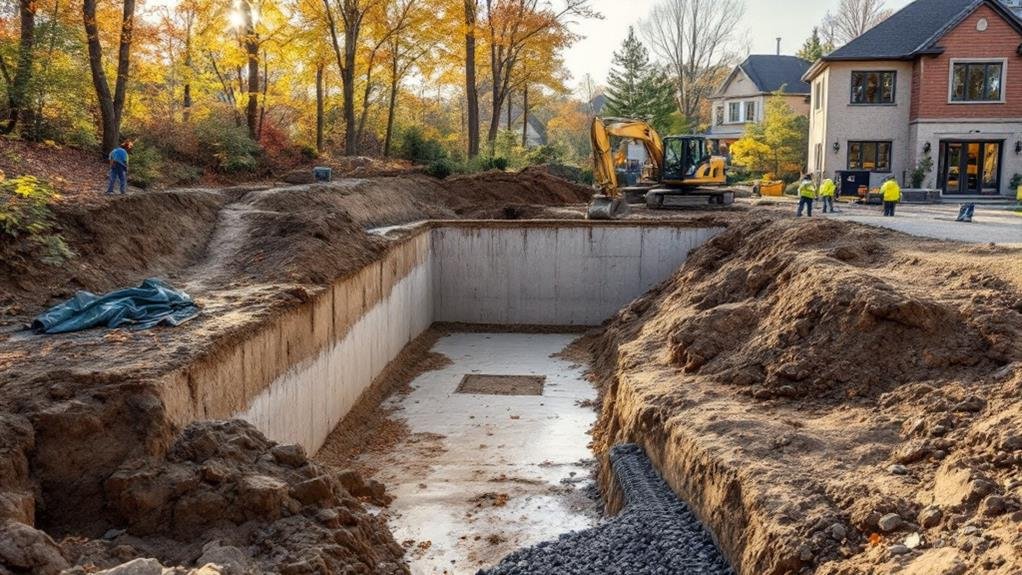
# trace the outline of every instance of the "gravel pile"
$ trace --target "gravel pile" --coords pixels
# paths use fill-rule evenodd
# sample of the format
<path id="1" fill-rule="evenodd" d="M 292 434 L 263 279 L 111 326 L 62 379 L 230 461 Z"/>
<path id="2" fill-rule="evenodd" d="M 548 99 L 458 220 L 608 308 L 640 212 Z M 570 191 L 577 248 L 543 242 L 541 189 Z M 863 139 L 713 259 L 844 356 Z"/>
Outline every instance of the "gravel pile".
<path id="1" fill-rule="evenodd" d="M 559 539 L 514 552 L 492 569 L 480 571 L 479 575 L 650 574 L 729 575 L 734 573 L 709 534 L 695 516 L 658 475 L 640 447 L 632 444 L 614 447 L 610 457 L 617 480 L 625 496 L 626 506 L 618 516 L 594 529 L 562 535 Z"/>

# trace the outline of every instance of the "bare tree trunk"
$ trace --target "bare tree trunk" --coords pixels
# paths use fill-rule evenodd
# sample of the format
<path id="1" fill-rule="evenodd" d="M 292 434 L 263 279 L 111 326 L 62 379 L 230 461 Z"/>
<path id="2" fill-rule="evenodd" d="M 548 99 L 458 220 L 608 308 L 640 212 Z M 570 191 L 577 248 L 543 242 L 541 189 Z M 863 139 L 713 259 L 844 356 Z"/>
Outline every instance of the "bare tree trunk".
<path id="1" fill-rule="evenodd" d="M 36 5 L 33 0 L 19 0 L 20 33 L 17 68 L 9 92 L 10 109 L 7 122 L 1 131 L 6 134 L 14 131 L 19 120 L 26 121 L 31 114 L 31 109 L 28 105 L 28 87 L 32 76 L 34 41 L 35 37 L 35 21 Z"/>
<path id="2" fill-rule="evenodd" d="M 258 113 L 260 84 L 259 77 L 259 40 L 257 34 L 251 5 L 248 0 L 242 0 L 241 7 L 244 23 L 244 43 L 247 59 L 247 94 L 246 123 L 248 128 L 249 136 L 254 140 L 258 140 Z"/>
<path id="3" fill-rule="evenodd" d="M 388 111 L 383 152 L 385 157 L 390 157 L 391 153 L 393 132 L 396 110 L 397 95 L 399 87 L 399 64 L 398 57 L 400 45 L 400 40 L 395 38 L 392 43 L 391 81 L 388 106 Z"/>
<path id="4" fill-rule="evenodd" d="M 262 89 L 262 97 L 260 103 L 260 107 L 258 127 L 258 139 L 261 140 L 263 132 L 263 128 L 266 116 L 266 105 L 268 90 L 269 79 L 268 68 L 268 60 L 265 48 L 263 51 L 263 66 Z"/>
<path id="5" fill-rule="evenodd" d="M 126 96 L 126 89 L 130 67 L 130 50 L 133 32 L 133 21 L 135 5 L 134 0 L 124 0 L 118 59 L 117 76 L 114 93 L 112 97 L 102 62 L 102 48 L 99 38 L 96 17 L 96 0 L 83 0 L 83 16 L 88 46 L 90 68 L 94 86 L 99 103 L 102 127 L 102 151 L 105 158 L 117 144 L 120 136 L 121 117 Z"/>
<path id="6" fill-rule="evenodd" d="M 324 64 L 318 63 L 316 70 L 316 148 L 318 152 L 322 153 L 324 149 L 324 82 Z"/>
<path id="7" fill-rule="evenodd" d="M 512 128 L 513 116 L 512 118 L 513 110 L 513 99 L 509 96 L 507 99 L 507 130 L 510 131 L 514 128 Z"/>
<path id="8" fill-rule="evenodd" d="M 355 109 L 355 71 L 358 41 L 360 33 L 362 13 L 359 12 L 358 0 L 344 0 L 345 22 L 344 68 L 342 72 L 342 88 L 344 103 L 343 108 L 345 123 L 345 155 L 352 156 L 358 154 L 358 146 Z"/>
<path id="9" fill-rule="evenodd" d="M 528 98 L 529 92 L 528 85 L 525 85 L 523 92 L 523 118 L 522 141 L 522 146 L 523 148 L 527 147 L 528 142 L 529 110 L 529 105 Z"/>
<path id="10" fill-rule="evenodd" d="M 478 18 L 478 9 L 477 0 L 464 0 L 466 29 L 465 42 L 466 53 L 465 66 L 465 82 L 467 107 L 468 157 L 473 158 L 478 157 L 480 150 L 480 116 L 478 92 L 476 80 L 476 45 L 475 30 Z"/>
<path id="11" fill-rule="evenodd" d="M 189 13 L 187 17 L 185 31 L 186 35 L 184 60 L 186 71 L 186 76 L 183 88 L 183 107 L 182 118 L 184 123 L 190 123 L 191 119 L 192 98 L 191 87 L 191 79 L 193 63 L 192 54 L 192 45 L 193 43 L 192 32 L 194 21 L 194 13 Z"/>

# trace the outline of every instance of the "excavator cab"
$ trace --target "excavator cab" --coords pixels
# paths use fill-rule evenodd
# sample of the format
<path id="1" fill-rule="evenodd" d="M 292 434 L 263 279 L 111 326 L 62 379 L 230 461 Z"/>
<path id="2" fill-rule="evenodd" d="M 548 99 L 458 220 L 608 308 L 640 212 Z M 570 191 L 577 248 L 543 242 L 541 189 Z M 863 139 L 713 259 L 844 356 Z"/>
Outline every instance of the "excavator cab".
<path id="1" fill-rule="evenodd" d="M 667 181 L 687 181 L 696 176 L 696 172 L 699 166 L 709 160 L 705 138 L 698 136 L 670 136 L 664 139 L 664 164 L 662 170 L 662 180 Z"/>

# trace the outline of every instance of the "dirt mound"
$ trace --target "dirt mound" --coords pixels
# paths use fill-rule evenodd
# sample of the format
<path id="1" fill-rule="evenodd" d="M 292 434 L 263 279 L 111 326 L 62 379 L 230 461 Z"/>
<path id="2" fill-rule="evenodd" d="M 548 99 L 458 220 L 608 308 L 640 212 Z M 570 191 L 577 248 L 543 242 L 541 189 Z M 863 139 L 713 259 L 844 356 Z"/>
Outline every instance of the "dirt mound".
<path id="1" fill-rule="evenodd" d="M 445 204 L 460 216 L 467 217 L 476 217 L 477 211 L 486 210 L 511 205 L 540 205 L 547 206 L 581 204 L 589 201 L 593 193 L 592 189 L 578 185 L 553 175 L 541 168 L 530 168 L 517 173 L 495 171 L 446 179 L 441 184 L 447 192 L 444 197 Z"/>
<path id="2" fill-rule="evenodd" d="M 622 442 L 640 442 L 669 482 L 711 528 L 738 573 L 813 572 L 830 575 L 906 573 L 1018 573 L 1022 541 L 1022 480 L 1022 273 L 1019 250 L 938 242 L 836 221 L 759 217 L 735 224 L 695 252 L 677 275 L 619 313 L 594 346 L 597 375 L 605 386 L 606 398 L 596 439 L 601 450 Z"/>
<path id="3" fill-rule="evenodd" d="M 164 565 L 197 566 L 214 563 L 230 572 L 407 574 L 402 558 L 403 550 L 392 538 L 382 520 L 366 512 L 360 500 L 387 503 L 382 484 L 366 482 L 354 471 L 335 472 L 309 461 L 300 447 L 274 444 L 244 421 L 193 424 L 182 432 L 165 458 L 143 458 L 126 462 L 106 480 L 104 495 L 112 526 L 101 539 L 66 538 L 61 544 L 65 555 L 73 564 L 111 567 L 135 558 L 158 558 Z"/>
<path id="4" fill-rule="evenodd" d="M 130 195 L 108 199 L 96 205 L 69 203 L 56 206 L 55 217 L 61 233 L 75 256 L 57 267 L 40 262 L 39 246 L 30 241 L 10 241 L 0 238 L 0 317 L 34 310 L 53 300 L 70 297 L 78 288 L 101 292 L 132 285 L 149 276 L 165 275 L 183 267 L 201 256 L 217 223 L 218 213 L 227 200 L 226 195 L 207 190 L 184 190 L 175 192 Z"/>
<path id="5" fill-rule="evenodd" d="M 895 281 L 872 272 L 870 268 L 892 258 L 875 231 L 861 228 L 848 229 L 833 222 L 816 222 L 796 227 L 785 221 L 738 226 L 710 242 L 677 280 L 685 286 L 681 304 L 693 307 L 693 312 L 679 316 L 670 328 L 673 362 L 687 372 L 711 376 L 721 383 L 749 386 L 748 392 L 758 397 L 855 396 L 875 395 L 905 382 L 992 372 L 1022 354 L 1022 346 L 1010 335 L 1022 325 L 1001 325 L 999 310 L 1009 309 L 1014 300 L 1010 294 L 996 294 L 998 299 L 985 306 L 962 305 L 960 301 L 936 299 L 930 290 Z"/>

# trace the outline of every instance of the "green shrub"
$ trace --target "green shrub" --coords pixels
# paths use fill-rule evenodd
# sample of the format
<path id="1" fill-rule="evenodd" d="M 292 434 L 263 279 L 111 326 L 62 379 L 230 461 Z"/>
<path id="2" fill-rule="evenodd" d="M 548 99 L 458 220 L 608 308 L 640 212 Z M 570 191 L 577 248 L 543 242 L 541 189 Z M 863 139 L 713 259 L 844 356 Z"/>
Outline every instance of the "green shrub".
<path id="1" fill-rule="evenodd" d="M 164 164 L 164 160 L 157 148 L 137 142 L 130 155 L 128 178 L 130 184 L 144 189 L 156 183 L 160 179 Z"/>
<path id="2" fill-rule="evenodd" d="M 426 173 L 431 176 L 440 179 L 445 179 L 451 175 L 455 170 L 452 162 L 446 159 L 439 159 L 432 162 L 427 168 Z"/>
<path id="3" fill-rule="evenodd" d="M 543 145 L 528 150 L 525 155 L 526 161 L 529 165 L 535 165 L 554 164 L 562 162 L 566 152 L 559 146 L 555 145 Z"/>
<path id="4" fill-rule="evenodd" d="M 259 146 L 249 136 L 246 128 L 237 126 L 233 123 L 223 122 L 215 116 L 210 116 L 196 124 L 196 135 L 198 142 L 198 150 L 204 164 L 217 171 L 228 173 L 251 171 L 258 167 Z"/>
<path id="5" fill-rule="evenodd" d="M 800 192 L 798 192 L 801 182 L 799 181 L 795 181 L 785 186 L 784 195 L 793 196 L 798 196 Z"/>
<path id="6" fill-rule="evenodd" d="M 59 199 L 59 194 L 48 184 L 32 176 L 22 176 L 0 182 L 0 235 L 13 239 L 27 237 L 43 249 L 41 260 L 49 265 L 59 265 L 74 255 L 68 247 L 62 236 L 54 231 L 55 227 L 51 205 Z"/>
<path id="7" fill-rule="evenodd" d="M 398 155 L 403 159 L 422 165 L 428 165 L 441 160 L 446 160 L 448 156 L 441 143 L 424 135 L 422 129 L 418 127 L 411 127 L 400 133 L 398 144 Z"/>
<path id="8" fill-rule="evenodd" d="M 933 160 L 931 156 L 927 155 L 921 158 L 911 173 L 910 177 L 912 188 L 918 189 L 922 187 L 926 178 L 933 168 Z"/>
<path id="9" fill-rule="evenodd" d="M 1015 173 L 1010 181 L 1010 186 L 1012 191 L 1016 191 L 1019 186 L 1022 186 L 1022 174 Z"/>

